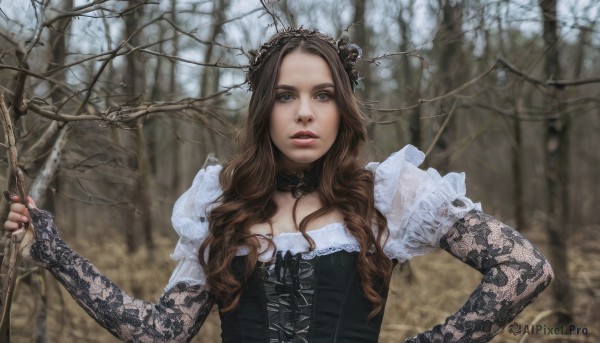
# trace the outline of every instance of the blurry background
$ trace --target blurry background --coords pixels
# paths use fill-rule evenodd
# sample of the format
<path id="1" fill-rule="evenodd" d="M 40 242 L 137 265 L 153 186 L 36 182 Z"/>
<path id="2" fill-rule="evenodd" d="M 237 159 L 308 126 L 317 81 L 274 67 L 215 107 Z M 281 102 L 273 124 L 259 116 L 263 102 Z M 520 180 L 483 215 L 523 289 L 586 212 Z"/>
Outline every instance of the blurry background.
<path id="1" fill-rule="evenodd" d="M 600 254 L 599 248 L 600 146 L 600 4 L 592 0 L 461 0 L 307 0 L 303 1 L 185 0 L 151 1 L 0 0 L 0 85 L 17 132 L 20 167 L 25 170 L 27 185 L 40 207 L 54 211 L 63 238 L 131 294 L 153 302 L 158 299 L 174 265 L 168 256 L 178 240 L 170 225 L 171 207 L 212 153 L 223 162 L 235 153 L 235 138 L 243 122 L 250 93 L 244 83 L 247 54 L 279 29 L 289 26 L 315 27 L 336 37 L 347 35 L 363 48 L 362 84 L 356 92 L 370 121 L 369 160 L 380 160 L 409 143 L 428 153 L 425 167 L 466 172 L 468 195 L 483 204 L 484 210 L 518 229 L 550 258 L 557 277 L 552 287 L 514 321 L 519 324 L 570 325 L 588 329 L 589 336 L 514 335 L 506 330 L 494 341 L 503 342 L 559 340 L 591 343 L 599 338 Z M 480 279 L 479 274 L 441 251 L 414 260 L 396 271 L 380 342 L 397 342 L 439 322 L 460 307 Z M 85 314 L 49 274 L 23 264 L 13 299 L 12 342 L 117 342 Z M 218 314 L 215 310 L 193 342 L 217 342 L 220 333 Z M 16 190 L 4 156 L 0 161 L 2 189 Z"/>

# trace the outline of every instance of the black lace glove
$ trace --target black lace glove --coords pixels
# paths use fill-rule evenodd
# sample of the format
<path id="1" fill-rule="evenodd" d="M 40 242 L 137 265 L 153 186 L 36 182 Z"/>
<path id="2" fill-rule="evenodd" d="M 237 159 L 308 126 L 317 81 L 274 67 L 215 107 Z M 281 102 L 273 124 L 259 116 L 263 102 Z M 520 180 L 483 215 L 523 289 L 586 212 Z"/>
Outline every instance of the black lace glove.
<path id="1" fill-rule="evenodd" d="M 483 277 L 482 281 L 465 303 L 457 312 L 446 319 L 444 323 L 405 341 L 410 343 L 441 342 L 447 343 L 460 342 L 488 342 L 506 325 L 512 320 L 549 285 L 553 277 L 553 272 L 546 258 L 526 239 L 521 234 L 492 217 L 478 211 L 471 211 L 454 225 L 452 229 L 441 239 L 440 246 L 454 256 L 482 273 Z"/>
<path id="2" fill-rule="evenodd" d="M 120 339 L 129 342 L 189 342 L 196 334 L 209 313 L 213 303 L 213 297 L 200 286 L 189 286 L 184 283 L 178 284 L 161 296 L 158 305 L 132 298 L 97 270 L 89 261 L 70 249 L 59 236 L 51 213 L 31 208 L 30 213 L 36 237 L 30 249 L 31 257 L 37 265 L 48 269 L 51 273 L 69 292 L 78 303 L 103 327 Z"/>

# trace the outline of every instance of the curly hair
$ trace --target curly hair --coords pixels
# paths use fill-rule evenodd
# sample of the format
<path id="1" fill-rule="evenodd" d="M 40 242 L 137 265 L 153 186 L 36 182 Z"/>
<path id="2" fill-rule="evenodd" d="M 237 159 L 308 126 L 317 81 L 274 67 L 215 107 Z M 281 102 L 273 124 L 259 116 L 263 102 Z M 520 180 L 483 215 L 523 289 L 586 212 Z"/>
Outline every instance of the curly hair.
<path id="1" fill-rule="evenodd" d="M 237 307 L 244 285 L 248 281 L 257 265 L 259 256 L 263 252 L 258 237 L 250 232 L 250 227 L 255 224 L 268 222 L 276 212 L 277 206 L 274 200 L 279 151 L 272 144 L 269 133 L 269 118 L 275 99 L 275 87 L 281 62 L 287 54 L 297 51 L 318 55 L 325 60 L 332 72 L 335 88 L 335 98 L 341 115 L 340 124 L 335 142 L 328 152 L 315 163 L 315 167 L 320 169 L 321 179 L 315 191 L 324 207 L 305 217 L 296 227 L 314 250 L 314 242 L 306 233 L 307 224 L 313 219 L 336 210 L 342 214 L 348 231 L 359 241 L 360 249 L 357 260 L 357 271 L 365 297 L 374 305 L 369 317 L 372 318 L 383 309 L 391 272 L 394 263 L 384 254 L 382 247 L 387 233 L 387 220 L 374 206 L 374 175 L 363 167 L 362 150 L 367 138 L 365 121 L 352 90 L 352 82 L 344 67 L 344 62 L 330 41 L 323 39 L 324 34 L 291 35 L 287 37 L 274 36 L 278 43 L 271 46 L 269 53 L 248 76 L 252 91 L 247 120 L 239 140 L 239 154 L 225 164 L 219 177 L 223 192 L 209 215 L 209 235 L 199 249 L 199 260 L 206 274 L 207 284 L 219 303 L 221 311 L 228 312 Z M 232 269 L 232 262 L 240 246 L 248 247 L 245 272 L 241 279 L 236 278 Z M 275 246 L 269 238 L 261 237 L 269 242 L 269 248 Z"/>

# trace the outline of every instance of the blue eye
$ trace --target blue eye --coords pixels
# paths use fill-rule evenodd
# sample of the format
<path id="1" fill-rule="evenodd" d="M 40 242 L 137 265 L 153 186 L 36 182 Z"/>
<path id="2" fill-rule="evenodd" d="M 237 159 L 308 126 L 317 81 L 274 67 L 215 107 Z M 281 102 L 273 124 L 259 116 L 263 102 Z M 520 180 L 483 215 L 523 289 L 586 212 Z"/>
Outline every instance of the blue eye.
<path id="1" fill-rule="evenodd" d="M 317 94 L 317 99 L 321 101 L 326 101 L 330 99 L 331 98 L 329 94 L 326 92 L 322 92 Z"/>
<path id="2" fill-rule="evenodd" d="M 280 101 L 287 102 L 293 100 L 293 98 L 291 94 L 287 93 L 282 93 L 284 94 L 278 94 L 276 97 L 276 99 Z"/>

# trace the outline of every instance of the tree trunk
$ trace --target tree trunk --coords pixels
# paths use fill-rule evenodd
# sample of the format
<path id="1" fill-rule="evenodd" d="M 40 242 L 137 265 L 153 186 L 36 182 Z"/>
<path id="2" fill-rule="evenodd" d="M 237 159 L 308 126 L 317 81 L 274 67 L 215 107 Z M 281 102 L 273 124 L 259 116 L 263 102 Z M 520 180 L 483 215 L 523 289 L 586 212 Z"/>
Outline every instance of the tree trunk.
<path id="1" fill-rule="evenodd" d="M 518 116 L 522 113 L 522 98 L 517 98 L 515 102 L 515 113 L 518 115 L 512 120 L 513 124 L 513 132 L 515 140 L 511 155 L 513 186 L 513 205 L 515 220 L 515 228 L 522 231 L 528 227 L 525 214 L 525 210 L 523 188 L 522 154 L 523 150 L 522 139 L 522 133 L 521 122 Z"/>
<path id="2" fill-rule="evenodd" d="M 148 168 L 141 167 L 149 163 L 143 159 L 147 158 L 147 153 L 145 143 L 145 138 L 139 136 L 144 134 L 142 128 L 142 119 L 138 119 L 134 125 L 133 136 L 124 143 L 131 148 L 127 148 L 136 152 L 136 161 L 132 161 L 138 173 L 129 192 L 126 196 L 130 205 L 126 211 L 125 215 L 124 228 L 128 250 L 132 253 L 136 251 L 140 245 L 140 238 L 146 236 L 148 231 L 152 231 L 151 220 L 147 219 L 142 220 L 143 224 L 138 221 L 136 213 L 138 209 L 142 217 L 151 216 L 151 201 L 147 191 L 140 189 L 149 184 L 149 174 L 146 172 Z M 126 102 L 133 105 L 142 100 L 144 88 L 143 83 L 144 79 L 143 67 L 139 66 L 144 63 L 136 59 L 136 53 L 131 53 L 126 56 L 126 65 L 125 78 L 126 92 L 125 96 Z M 143 18 L 143 7 L 138 7 L 136 10 L 128 14 L 125 18 L 126 39 L 132 37 L 138 26 L 140 19 Z M 137 46 L 138 37 L 134 37 L 129 41 L 133 46 Z M 135 0 L 129 0 L 129 6 L 133 8 L 137 5 Z M 149 224 L 149 226 L 140 230 L 140 225 Z M 144 145 L 140 144 L 142 141 Z"/>
<path id="3" fill-rule="evenodd" d="M 550 88 L 546 100 L 549 118 L 545 121 L 545 159 L 546 171 L 545 175 L 548 200 L 547 204 L 548 218 L 546 226 L 550 247 L 550 259 L 556 276 L 553 285 L 553 293 L 556 306 L 564 312 L 558 315 L 559 324 L 568 324 L 573 323 L 572 312 L 573 301 L 568 270 L 568 240 L 570 230 L 568 216 L 569 193 L 568 195 L 569 179 L 568 175 L 569 167 L 568 153 L 569 149 L 568 132 L 569 121 L 568 112 L 564 110 L 563 99 L 565 95 L 563 90 L 558 88 Z M 540 0 L 539 4 L 543 15 L 543 37 L 546 50 L 545 59 L 545 74 L 548 79 L 560 79 L 562 74 L 561 70 L 558 46 L 559 39 L 557 17 L 557 0 Z"/>
<path id="4" fill-rule="evenodd" d="M 193 114 L 199 116 L 193 120 L 201 125 L 190 125 L 189 123 L 179 129 L 178 134 L 190 140 L 182 142 L 178 150 L 179 158 L 178 162 L 180 163 L 177 168 L 179 177 L 178 192 L 179 194 L 189 187 L 190 182 L 201 167 L 203 161 L 209 152 L 214 152 L 218 156 L 220 149 L 217 134 L 211 128 L 218 124 L 211 117 L 200 114 Z M 208 30 L 207 41 L 215 43 L 218 37 L 221 33 L 226 19 L 226 11 L 229 4 L 228 0 L 218 0 L 213 2 L 212 15 L 212 22 Z M 219 68 L 209 67 L 202 67 L 201 74 L 199 78 L 199 97 L 205 97 L 218 92 L 220 74 Z M 215 50 L 215 44 L 207 44 L 203 57 L 203 62 L 209 63 L 217 59 L 217 53 Z"/>
<path id="5" fill-rule="evenodd" d="M 354 0 L 354 16 L 353 24 L 354 33 L 350 40 L 355 42 L 365 51 L 369 51 L 369 38 L 367 22 L 365 17 L 366 13 L 366 6 L 368 6 L 368 0 Z M 363 85 L 364 83 L 364 88 L 357 90 L 356 95 L 363 103 L 367 112 L 366 114 L 370 117 L 373 114 L 368 112 L 372 105 L 370 105 L 370 96 L 372 89 L 372 80 L 369 65 L 363 65 L 360 71 Z M 367 125 L 368 136 L 371 140 L 375 140 L 375 125 L 370 121 Z"/>
<path id="6" fill-rule="evenodd" d="M 397 91 L 406 104 L 412 103 L 421 98 L 420 91 L 420 87 L 422 72 L 421 68 L 417 74 L 417 78 L 416 83 L 413 77 L 413 69 L 412 71 L 410 56 L 401 56 L 401 67 L 396 68 L 396 80 L 400 86 Z M 411 39 L 410 23 L 414 18 L 414 2 L 410 2 L 407 9 L 402 5 L 398 14 L 398 24 L 400 29 L 401 43 L 400 41 L 399 51 L 409 51 Z M 420 120 L 421 107 L 417 106 L 411 113 L 409 119 L 409 143 L 419 148 L 421 147 L 421 118 Z M 408 19 L 403 18 L 406 11 L 408 14 Z"/>
<path id="7" fill-rule="evenodd" d="M 515 219 L 515 228 L 520 231 L 529 229 L 529 224 L 527 220 L 524 193 L 523 157 L 524 153 L 522 138 L 522 123 L 519 117 L 524 111 L 524 101 L 526 96 L 517 91 L 512 93 L 508 93 L 504 101 L 507 103 L 513 102 L 515 110 L 516 117 L 512 119 L 512 128 L 514 139 L 514 143 L 510 154 L 511 162 L 513 190 L 512 197 L 513 214 Z M 506 55 L 507 49 L 504 38 L 506 33 L 503 26 L 502 3 L 496 3 L 496 16 L 498 31 L 496 44 L 501 57 Z M 485 60 L 491 63 L 497 59 L 497 53 L 490 54 L 491 47 L 486 50 L 486 56 Z M 486 29 L 486 47 L 494 46 L 489 33 Z M 523 89 L 523 84 L 519 82 L 520 86 L 515 88 Z"/>
<path id="8" fill-rule="evenodd" d="M 200 97 L 205 97 L 217 92 L 218 90 L 220 75 L 220 70 L 217 68 L 209 67 L 205 67 L 202 74 L 200 92 Z M 209 41 L 214 43 L 222 31 L 226 18 L 225 14 L 229 1 L 225 0 L 219 0 L 214 2 L 213 13 L 212 17 L 214 21 L 211 29 L 211 33 L 209 37 Z M 214 152 L 218 156 L 220 155 L 219 146 L 217 139 L 217 135 L 214 130 L 211 129 L 215 124 L 212 117 L 208 117 L 206 121 L 208 128 L 204 129 L 205 145 L 205 152 L 207 151 Z M 204 61 L 209 62 L 213 60 L 215 56 L 214 49 L 214 44 L 209 44 L 205 53 Z"/>
<path id="9" fill-rule="evenodd" d="M 143 237 L 143 241 L 147 250 L 151 252 L 154 251 L 155 246 L 153 236 L 152 203 L 152 198 L 150 190 L 152 189 L 150 182 L 152 178 L 150 171 L 150 161 L 148 155 L 146 140 L 143 124 L 143 118 L 138 119 L 136 135 L 137 141 L 138 172 L 137 189 L 134 194 L 134 199 L 138 199 L 139 206 L 141 210 L 140 222 L 141 230 Z M 149 256 L 153 256 L 153 254 L 149 254 Z"/>
<path id="10" fill-rule="evenodd" d="M 574 175 L 572 175 L 573 182 L 569 185 L 571 189 L 577 189 L 578 199 L 571 199 L 573 203 L 570 208 L 572 209 L 569 219 L 573 226 L 570 228 L 575 232 L 586 222 L 585 213 L 594 213 L 594 208 L 598 202 L 596 198 L 599 193 L 592 187 L 586 186 L 581 183 L 584 178 Z M 585 26 L 580 28 L 577 45 L 574 50 L 573 57 L 573 67 L 572 78 L 577 79 L 586 77 L 582 73 L 586 59 L 585 52 L 587 47 L 591 45 L 591 40 L 593 28 Z M 586 136 L 573 140 L 572 155 L 579 156 L 589 150 L 589 147 L 594 146 L 594 142 L 587 142 Z M 599 168 L 593 163 L 582 163 L 574 165 L 572 173 L 582 175 L 591 175 Z M 578 87 L 571 91 L 572 96 L 578 95 L 580 97 L 586 97 L 586 90 Z M 593 128 L 598 118 L 591 116 L 583 126 L 589 129 Z M 569 129 L 572 130 L 571 135 L 578 137 L 578 130 L 574 119 L 573 124 Z M 587 201 L 582 201 L 582 199 L 590 199 Z M 580 121 L 578 127 L 582 126 Z"/>
<path id="11" fill-rule="evenodd" d="M 168 189 L 174 189 L 179 194 L 182 188 L 182 178 L 180 174 L 179 167 L 182 162 L 181 160 L 185 161 L 182 150 L 184 145 L 173 135 L 167 135 L 172 141 L 172 148 L 168 155 L 169 162 L 160 164 L 169 169 L 164 171 L 168 174 Z M 169 87 L 168 92 L 172 98 L 175 98 L 178 93 L 179 89 L 177 81 L 177 60 L 171 60 L 169 76 Z M 178 136 L 186 126 L 181 120 L 173 116 L 169 116 L 169 118 L 165 119 L 170 126 Z M 171 0 L 171 7 L 170 20 L 176 25 L 178 25 L 177 6 L 177 0 Z M 177 34 L 172 42 L 173 50 L 171 55 L 178 56 L 179 54 L 179 37 Z M 164 135 L 161 132 L 160 136 L 155 137 L 155 139 L 163 139 Z"/>
<path id="12" fill-rule="evenodd" d="M 442 21 L 433 41 L 437 54 L 437 83 L 436 92 L 438 96 L 446 93 L 462 84 L 465 78 L 464 67 L 465 62 L 463 53 L 462 12 L 462 4 L 461 0 L 453 1 L 439 0 L 440 8 L 442 12 Z M 448 112 L 452 106 L 454 99 L 443 100 L 439 104 L 439 113 L 442 117 L 435 121 L 433 127 L 434 131 L 442 131 L 435 145 L 435 152 L 432 156 L 434 166 L 443 172 L 447 172 L 450 168 L 449 147 L 455 119 L 448 122 L 445 128 L 442 124 L 450 113 Z"/>

